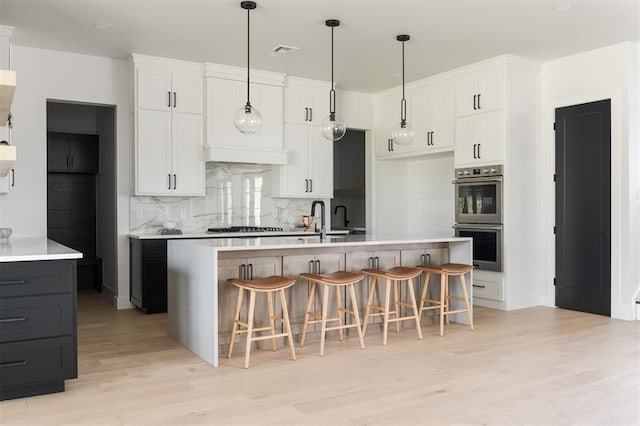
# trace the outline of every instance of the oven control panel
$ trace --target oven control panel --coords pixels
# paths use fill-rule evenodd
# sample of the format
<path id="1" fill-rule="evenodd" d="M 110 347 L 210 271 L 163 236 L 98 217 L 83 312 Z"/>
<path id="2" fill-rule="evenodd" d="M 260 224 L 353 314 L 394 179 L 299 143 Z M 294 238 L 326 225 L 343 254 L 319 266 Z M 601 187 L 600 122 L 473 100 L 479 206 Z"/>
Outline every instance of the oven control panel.
<path id="1" fill-rule="evenodd" d="M 474 167 L 464 168 L 460 168 L 455 170 L 455 177 L 458 178 L 487 177 L 488 176 L 503 176 L 503 165 L 495 165 L 493 166 Z"/>

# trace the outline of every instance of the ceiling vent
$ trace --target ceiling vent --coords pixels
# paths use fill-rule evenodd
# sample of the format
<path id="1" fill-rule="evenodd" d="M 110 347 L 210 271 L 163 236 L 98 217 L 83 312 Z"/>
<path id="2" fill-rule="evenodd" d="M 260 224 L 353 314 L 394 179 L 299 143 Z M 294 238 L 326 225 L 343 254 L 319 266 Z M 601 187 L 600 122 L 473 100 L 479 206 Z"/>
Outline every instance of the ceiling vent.
<path id="1" fill-rule="evenodd" d="M 278 45 L 276 46 L 270 50 L 270 56 L 282 56 L 289 55 L 293 54 L 299 50 L 299 48 L 297 47 L 282 45 Z"/>

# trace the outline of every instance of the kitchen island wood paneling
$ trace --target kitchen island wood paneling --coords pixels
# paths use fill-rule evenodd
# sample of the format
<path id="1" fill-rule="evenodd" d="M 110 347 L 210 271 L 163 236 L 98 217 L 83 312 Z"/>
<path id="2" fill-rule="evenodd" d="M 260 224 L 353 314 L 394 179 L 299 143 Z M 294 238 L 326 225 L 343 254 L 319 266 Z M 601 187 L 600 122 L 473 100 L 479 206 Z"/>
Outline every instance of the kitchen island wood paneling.
<path id="1" fill-rule="evenodd" d="M 348 253 L 356 253 L 398 250 L 402 261 L 402 251 L 415 257 L 415 250 L 425 250 L 433 248 L 446 249 L 447 261 L 470 264 L 472 260 L 472 240 L 468 238 L 458 238 L 441 235 L 420 236 L 381 236 L 363 234 L 361 235 L 333 236 L 321 241 L 319 237 L 243 238 L 184 240 L 168 240 L 167 258 L 168 268 L 168 311 L 169 335 L 177 341 L 214 366 L 218 365 L 219 344 L 223 343 L 226 331 L 219 328 L 219 314 L 224 311 L 231 312 L 232 307 L 227 306 L 229 298 L 221 293 L 230 289 L 225 285 L 228 271 L 229 260 L 238 259 L 246 261 L 237 263 L 239 275 L 242 265 L 248 266 L 249 259 L 269 258 L 270 271 L 288 270 L 285 264 L 293 256 L 306 256 L 310 259 L 323 258 L 343 258 L 342 262 L 331 262 L 331 266 L 345 264 Z M 301 280 L 291 290 L 297 291 L 293 298 L 289 297 L 288 303 L 304 305 L 307 297 L 298 290 L 306 288 Z M 466 323 L 466 316 L 452 316 L 453 321 Z M 468 282 L 470 295 L 472 288 L 472 279 Z M 278 261 L 282 267 L 278 269 Z M 220 272 L 221 267 L 226 272 Z M 332 272 L 328 269 L 322 272 Z"/>

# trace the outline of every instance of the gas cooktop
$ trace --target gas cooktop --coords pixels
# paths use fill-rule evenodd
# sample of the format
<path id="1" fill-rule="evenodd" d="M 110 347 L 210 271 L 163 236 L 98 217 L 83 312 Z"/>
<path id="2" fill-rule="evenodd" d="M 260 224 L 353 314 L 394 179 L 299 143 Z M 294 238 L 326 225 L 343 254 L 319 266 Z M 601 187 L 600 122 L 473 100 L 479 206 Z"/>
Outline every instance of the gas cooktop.
<path id="1" fill-rule="evenodd" d="M 220 228 L 208 228 L 207 232 L 212 233 L 234 233 L 241 232 L 239 233 L 246 232 L 282 232 L 284 228 L 278 227 L 269 227 L 247 226 L 230 226 L 232 227 Z"/>

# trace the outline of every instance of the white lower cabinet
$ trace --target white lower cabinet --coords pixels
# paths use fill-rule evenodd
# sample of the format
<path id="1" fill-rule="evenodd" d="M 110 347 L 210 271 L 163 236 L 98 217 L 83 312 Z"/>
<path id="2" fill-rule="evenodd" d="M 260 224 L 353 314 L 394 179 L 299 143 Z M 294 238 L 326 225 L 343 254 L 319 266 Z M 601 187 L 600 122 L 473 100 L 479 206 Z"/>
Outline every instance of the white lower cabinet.
<path id="1" fill-rule="evenodd" d="M 282 274 L 282 257 L 275 256 L 271 257 L 218 259 L 218 317 L 220 344 L 228 344 L 232 328 L 237 298 L 239 289 L 234 285 L 226 281 L 231 278 L 251 278 L 251 272 L 255 278 Z M 268 325 L 268 312 L 266 299 L 264 295 L 259 293 L 256 298 L 255 313 L 255 323 L 262 327 Z M 241 313 L 241 319 L 245 322 L 248 309 L 248 295 L 245 291 L 245 296 Z M 281 309 L 279 300 L 276 296 L 274 308 L 276 316 L 280 315 Z M 245 334 L 237 336 L 236 341 L 246 341 Z"/>
<path id="2" fill-rule="evenodd" d="M 505 309 L 506 294 L 505 293 L 505 283 L 504 274 L 490 271 L 474 270 L 473 289 L 473 304 L 480 306 L 497 309 Z"/>
<path id="3" fill-rule="evenodd" d="M 309 290 L 309 282 L 299 277 L 301 273 L 319 272 L 327 273 L 345 270 L 345 258 L 344 254 L 338 253 L 329 253 L 327 254 L 318 254 L 283 256 L 282 260 L 283 270 L 283 275 L 297 280 L 296 284 L 288 289 L 286 297 L 289 310 L 288 308 L 293 334 L 300 334 L 303 327 Z M 322 293 L 321 288 L 316 288 L 315 296 L 312 308 L 313 311 L 319 312 Z M 330 292 L 330 306 L 334 308 L 328 312 L 330 316 L 335 316 L 335 305 L 333 301 L 333 291 Z M 320 326 L 318 323 L 317 327 L 310 327 L 308 331 L 320 330 Z"/>
<path id="4" fill-rule="evenodd" d="M 325 139 L 322 135 L 319 127 L 296 124 L 285 124 L 285 145 L 288 150 L 288 164 L 274 168 L 274 197 L 300 198 L 333 198 L 333 142 Z"/>

